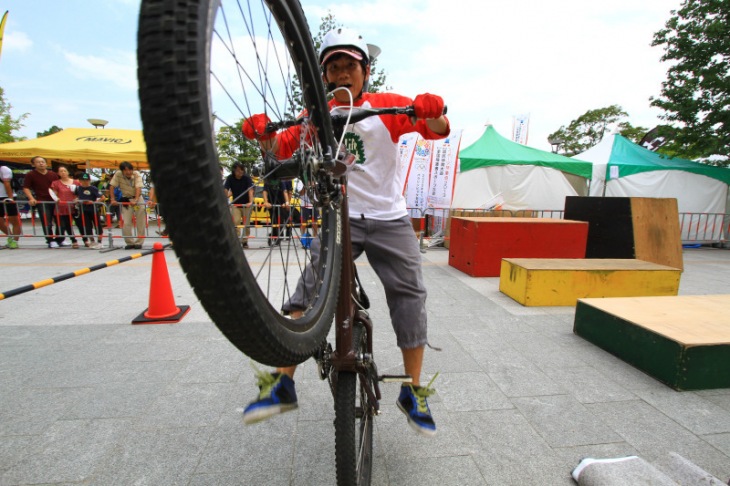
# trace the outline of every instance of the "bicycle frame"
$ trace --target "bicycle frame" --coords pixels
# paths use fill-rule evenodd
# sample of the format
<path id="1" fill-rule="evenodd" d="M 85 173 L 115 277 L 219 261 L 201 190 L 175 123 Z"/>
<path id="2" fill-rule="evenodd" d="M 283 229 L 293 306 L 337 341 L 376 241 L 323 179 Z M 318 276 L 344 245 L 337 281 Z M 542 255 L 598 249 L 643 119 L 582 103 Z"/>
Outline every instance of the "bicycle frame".
<path id="1" fill-rule="evenodd" d="M 340 290 L 335 317 L 335 349 L 331 357 L 332 369 L 331 377 L 336 375 L 337 371 L 348 371 L 357 373 L 367 393 L 369 402 L 375 415 L 379 412 L 379 402 L 381 395 L 378 383 L 377 371 L 373 360 L 372 331 L 372 323 L 366 311 L 360 308 L 357 299 L 358 292 L 357 287 L 355 264 L 353 257 L 347 197 L 347 184 L 344 183 L 345 193 L 343 198 L 341 219 L 342 223 L 342 257 L 343 265 L 340 278 Z M 366 334 L 366 352 L 364 356 L 356 356 L 353 340 L 353 326 L 359 324 L 364 327 Z"/>

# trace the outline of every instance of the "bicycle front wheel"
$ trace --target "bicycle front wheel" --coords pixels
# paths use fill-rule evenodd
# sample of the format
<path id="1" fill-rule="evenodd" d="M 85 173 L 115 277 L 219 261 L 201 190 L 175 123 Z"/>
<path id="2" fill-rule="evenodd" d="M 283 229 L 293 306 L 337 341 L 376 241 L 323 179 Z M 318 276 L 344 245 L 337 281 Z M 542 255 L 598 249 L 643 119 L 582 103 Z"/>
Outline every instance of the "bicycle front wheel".
<path id="1" fill-rule="evenodd" d="M 362 376 L 356 373 L 347 371 L 339 371 L 337 375 L 337 379 L 335 387 L 335 442 L 337 486 L 368 486 L 371 481 L 373 454 L 372 450 L 373 442 L 374 412 L 369 402 Z M 353 329 L 354 351 L 361 356 L 365 349 L 366 337 L 364 329 L 361 325 L 356 325 Z"/>
<path id="2" fill-rule="evenodd" d="M 173 246 L 190 283 L 211 319 L 233 344 L 256 361 L 275 366 L 291 365 L 307 360 L 325 338 L 333 318 L 338 291 L 340 266 L 340 214 L 334 198 L 314 198 L 322 221 L 317 220 L 319 259 L 300 243 L 300 226 L 290 219 L 273 221 L 270 229 L 251 230 L 292 236 L 282 244 L 244 252 L 222 186 L 222 165 L 262 159 L 262 147 L 241 137 L 241 122 L 254 114 L 264 113 L 274 122 L 297 120 L 298 143 L 286 159 L 302 161 L 301 168 L 288 177 L 299 176 L 312 188 L 327 177 L 318 165 L 334 142 L 325 93 L 306 19 L 297 0 L 230 0 L 144 0 L 141 5 L 138 36 L 138 71 L 141 114 L 151 172 Z M 306 269 L 311 281 L 301 316 L 291 320 L 281 313 Z M 276 153 L 265 153 L 270 164 Z"/>

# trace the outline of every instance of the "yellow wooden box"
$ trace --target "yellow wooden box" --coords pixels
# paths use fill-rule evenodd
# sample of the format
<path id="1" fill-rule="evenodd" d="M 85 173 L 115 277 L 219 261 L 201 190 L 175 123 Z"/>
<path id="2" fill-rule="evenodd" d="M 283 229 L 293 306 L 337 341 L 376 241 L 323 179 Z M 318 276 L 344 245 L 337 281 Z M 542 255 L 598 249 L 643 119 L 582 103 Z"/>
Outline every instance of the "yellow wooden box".
<path id="1" fill-rule="evenodd" d="M 548 259 L 504 258 L 501 263 L 500 282 L 500 291 L 525 306 L 575 306 L 578 298 L 624 297 L 645 296 L 677 296 L 681 273 L 680 269 L 635 259 Z"/>

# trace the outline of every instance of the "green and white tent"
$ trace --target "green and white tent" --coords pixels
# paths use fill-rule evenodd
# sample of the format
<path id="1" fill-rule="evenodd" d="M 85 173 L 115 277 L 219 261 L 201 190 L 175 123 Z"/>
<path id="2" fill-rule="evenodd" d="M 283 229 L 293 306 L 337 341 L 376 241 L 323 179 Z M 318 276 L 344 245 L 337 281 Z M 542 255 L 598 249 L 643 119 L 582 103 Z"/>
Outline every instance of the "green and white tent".
<path id="1" fill-rule="evenodd" d="M 519 210 L 528 209 L 563 210 L 566 196 L 588 195 L 590 181 L 593 171 L 593 164 L 515 143 L 500 135 L 492 126 L 488 126 L 480 138 L 473 144 L 459 151 L 460 166 L 453 197 L 452 208 L 477 209 L 491 206 L 496 202 L 501 202 L 503 209 Z"/>
<path id="2" fill-rule="evenodd" d="M 726 209 L 728 190 L 730 183 L 730 169 L 712 166 L 679 158 L 671 158 L 647 149 L 635 144 L 619 134 L 611 134 L 589 150 L 575 156 L 576 159 L 593 163 L 593 175 L 590 196 L 677 198 L 679 213 L 724 213 Z"/>
<path id="3" fill-rule="evenodd" d="M 680 216 L 681 236 L 684 241 L 716 241 L 722 238 L 724 229 L 730 223 L 725 216 L 729 211 L 728 188 L 730 184 L 730 169 L 711 166 L 679 158 L 671 158 L 651 151 L 633 143 L 619 134 L 611 134 L 585 152 L 578 154 L 575 158 L 593 163 L 593 176 L 590 191 L 590 196 L 676 198 Z"/>

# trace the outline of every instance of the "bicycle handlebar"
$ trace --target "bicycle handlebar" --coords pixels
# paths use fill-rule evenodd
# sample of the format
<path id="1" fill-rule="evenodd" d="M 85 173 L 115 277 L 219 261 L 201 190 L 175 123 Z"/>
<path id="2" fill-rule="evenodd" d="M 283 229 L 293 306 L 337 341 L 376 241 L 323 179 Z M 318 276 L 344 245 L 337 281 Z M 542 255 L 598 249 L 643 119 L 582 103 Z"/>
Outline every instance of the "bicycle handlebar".
<path id="1" fill-rule="evenodd" d="M 408 116 L 415 116 L 415 108 L 412 106 L 404 107 L 370 108 L 355 107 L 347 113 L 331 115 L 332 125 L 336 128 L 342 128 L 348 121 L 348 117 L 350 124 L 358 122 L 370 117 L 380 115 L 393 115 L 404 114 Z M 302 117 L 294 120 L 284 120 L 277 122 L 271 122 L 266 125 L 265 134 L 271 133 L 301 124 L 306 119 Z M 443 112 L 444 116 L 448 111 L 445 105 Z"/>

